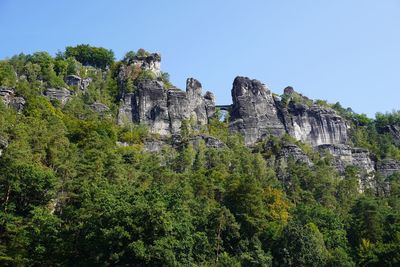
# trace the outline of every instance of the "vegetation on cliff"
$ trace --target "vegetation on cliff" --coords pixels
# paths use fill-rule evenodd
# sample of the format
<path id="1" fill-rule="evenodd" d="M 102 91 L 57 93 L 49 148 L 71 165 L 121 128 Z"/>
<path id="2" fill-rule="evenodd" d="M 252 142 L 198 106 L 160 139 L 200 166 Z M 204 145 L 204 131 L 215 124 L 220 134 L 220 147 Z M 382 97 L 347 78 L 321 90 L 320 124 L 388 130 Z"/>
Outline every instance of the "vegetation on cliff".
<path id="1" fill-rule="evenodd" d="M 208 127 L 199 132 L 187 122 L 183 123 L 182 140 L 177 146 L 164 146 L 161 152 L 146 152 L 145 142 L 159 138 L 149 133 L 143 125 L 116 125 L 116 115 L 121 91 L 125 85 L 118 84 L 116 68 L 126 64 L 135 53 L 127 54 L 124 60 L 116 62 L 111 50 L 84 45 L 75 47 L 67 47 L 66 51 L 54 57 L 45 52 L 16 56 L 0 62 L 0 86 L 14 89 L 16 95 L 26 98 L 26 104 L 21 113 L 7 106 L 0 100 L 0 140 L 6 142 L 0 157 L 0 266 L 399 266 L 400 259 L 400 173 L 395 173 L 385 179 L 377 174 L 378 185 L 389 190 L 370 190 L 360 193 L 358 185 L 359 169 L 348 166 L 343 177 L 332 167 L 331 158 L 322 156 L 304 144 L 299 144 L 312 161 L 313 165 L 296 162 L 291 158 L 285 163 L 283 176 L 278 174 L 273 162 L 285 143 L 297 142 L 288 136 L 268 138 L 269 150 L 260 149 L 264 144 L 251 150 L 244 145 L 243 138 L 228 131 L 228 118 L 222 120 L 217 117 L 210 120 Z M 367 148 L 377 157 L 400 159 L 399 144 L 396 134 L 400 126 L 400 113 L 378 114 L 374 120 L 354 113 L 336 104 L 334 108 L 351 124 L 352 143 Z M 42 94 L 49 87 L 66 88 L 65 79 L 69 74 L 92 79 L 86 91 L 69 86 L 76 94 L 63 106 L 56 100 L 51 101 Z M 190 141 L 201 133 L 220 139 L 226 146 L 218 148 L 207 147 L 202 139 L 197 144 Z M 110 109 L 108 114 L 96 112 L 90 105 L 96 102 L 106 104 Z"/>

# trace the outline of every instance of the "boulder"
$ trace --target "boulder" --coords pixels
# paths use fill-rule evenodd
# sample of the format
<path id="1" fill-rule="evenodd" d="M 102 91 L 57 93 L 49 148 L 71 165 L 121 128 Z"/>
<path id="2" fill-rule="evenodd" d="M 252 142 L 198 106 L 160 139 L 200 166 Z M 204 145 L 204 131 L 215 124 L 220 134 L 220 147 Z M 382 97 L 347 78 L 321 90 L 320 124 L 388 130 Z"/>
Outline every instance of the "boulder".
<path id="1" fill-rule="evenodd" d="M 89 106 L 91 107 L 91 108 L 98 113 L 103 114 L 108 112 L 111 110 L 106 105 L 99 102 L 95 102 Z"/>
<path id="2" fill-rule="evenodd" d="M 60 101 L 61 105 L 65 105 L 71 97 L 72 96 L 72 92 L 65 88 L 55 89 L 57 88 L 49 88 L 45 90 L 44 95 L 48 97 L 51 100 L 56 100 Z"/>

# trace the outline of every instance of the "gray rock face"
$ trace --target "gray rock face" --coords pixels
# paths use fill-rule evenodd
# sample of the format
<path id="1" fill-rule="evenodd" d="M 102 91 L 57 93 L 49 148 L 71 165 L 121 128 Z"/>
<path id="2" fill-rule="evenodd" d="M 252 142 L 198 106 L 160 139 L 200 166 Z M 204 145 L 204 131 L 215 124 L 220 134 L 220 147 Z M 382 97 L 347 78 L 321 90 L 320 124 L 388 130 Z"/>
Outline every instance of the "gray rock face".
<path id="1" fill-rule="evenodd" d="M 289 105 L 288 111 L 290 118 L 285 118 L 287 132 L 297 139 L 315 146 L 326 144 L 345 144 L 347 141 L 347 127 L 346 122 L 331 109 L 313 105 L 309 108 L 303 105 L 297 105 L 292 102 Z"/>
<path id="2" fill-rule="evenodd" d="M 209 148 L 221 149 L 226 147 L 226 145 L 220 140 L 211 136 L 206 135 L 202 134 L 203 135 L 198 135 L 192 138 L 190 141 L 196 149 L 200 144 L 200 140 L 203 140 L 206 147 Z"/>
<path id="3" fill-rule="evenodd" d="M 333 164 L 340 174 L 344 174 L 346 167 L 351 165 L 359 168 L 369 174 L 375 171 L 374 164 L 370 157 L 369 151 L 367 149 L 357 148 L 353 148 L 347 145 L 340 144 L 332 145 L 327 144 L 325 145 L 321 145 L 316 148 L 321 152 L 329 152 L 333 157 Z"/>
<path id="4" fill-rule="evenodd" d="M 385 160 L 377 162 L 377 172 L 384 176 L 384 177 L 388 177 L 393 174 L 397 172 L 400 172 L 400 161 L 399 161 L 392 159 L 385 159 Z"/>
<path id="5" fill-rule="evenodd" d="M 69 75 L 67 76 L 66 76 L 64 80 L 67 85 L 70 86 L 80 86 L 82 78 L 76 75 Z"/>
<path id="6" fill-rule="evenodd" d="M 15 96 L 14 90 L 11 88 L 0 87 L 0 98 L 2 98 L 3 102 L 6 106 L 14 108 L 17 112 L 21 112 L 24 107 L 26 102 L 24 98 Z"/>
<path id="7" fill-rule="evenodd" d="M 48 97 L 51 100 L 56 100 L 60 101 L 61 105 L 65 105 L 71 97 L 72 96 L 72 92 L 65 88 L 56 89 L 54 88 L 48 88 L 44 93 L 44 95 Z"/>
<path id="8" fill-rule="evenodd" d="M 209 118 L 213 117 L 216 111 L 215 98 L 214 94 L 211 92 L 207 91 L 205 95 L 204 96 L 205 106 L 207 114 L 208 119 Z"/>
<path id="9" fill-rule="evenodd" d="M 176 89 L 167 90 L 163 87 L 163 83 L 159 81 L 147 80 L 140 81 L 137 86 L 137 90 L 133 93 L 125 94 L 118 115 L 118 122 L 121 124 L 128 122 L 141 123 L 147 125 L 151 133 L 155 133 L 164 136 L 180 133 L 182 121 L 191 119 L 195 127 L 203 127 L 208 123 L 208 119 L 214 114 L 215 106 L 213 99 L 203 97 L 201 94 L 202 89 L 200 82 L 190 77 L 187 81 L 186 92 Z"/>
<path id="10" fill-rule="evenodd" d="M 270 135 L 282 135 L 285 133 L 285 129 L 284 125 L 278 116 L 278 111 L 276 107 L 274 99 L 270 90 L 268 90 L 266 86 L 257 80 L 252 80 L 246 77 L 236 77 L 233 83 L 232 94 L 233 105 L 232 106 L 230 130 L 239 132 L 244 136 L 245 144 L 250 145 L 260 140 L 264 137 Z"/>
<path id="11" fill-rule="evenodd" d="M 162 151 L 163 148 L 166 144 L 166 142 L 159 140 L 145 140 L 144 143 L 144 150 L 148 152 L 158 152 Z"/>
<path id="12" fill-rule="evenodd" d="M 82 79 L 82 78 L 76 75 L 69 75 L 65 77 L 65 83 L 69 86 L 77 86 L 82 90 L 86 90 L 89 85 L 92 81 L 92 78 L 86 78 Z"/>
<path id="13" fill-rule="evenodd" d="M 291 100 L 288 105 L 283 104 L 278 97 L 273 97 L 270 91 L 259 81 L 243 77 L 237 77 L 233 83 L 232 94 L 233 105 L 232 106 L 231 117 L 232 121 L 230 127 L 231 130 L 241 133 L 244 137 L 246 145 L 251 145 L 267 136 L 271 134 L 279 136 L 285 133 L 289 134 L 297 139 L 315 146 L 326 144 L 345 144 L 347 141 L 347 127 L 346 123 L 334 110 L 316 105 L 309 106 Z M 286 94 L 294 94 L 308 102 L 312 101 L 294 92 L 293 88 L 287 87 L 285 90 Z"/>
<path id="14" fill-rule="evenodd" d="M 130 64 L 137 66 L 144 70 L 148 70 L 153 72 L 157 77 L 161 76 L 160 64 L 161 60 L 161 55 L 157 53 L 153 53 L 147 56 L 135 56 Z"/>
<path id="15" fill-rule="evenodd" d="M 311 167 L 313 164 L 312 162 L 306 154 L 296 145 L 287 143 L 282 147 L 276 158 L 278 164 L 276 165 L 280 166 L 282 162 L 282 161 L 287 162 L 291 157 L 295 162 L 299 163 L 303 163 Z"/>
<path id="16" fill-rule="evenodd" d="M 99 102 L 95 102 L 89 106 L 91 107 L 91 108 L 98 113 L 103 114 L 104 114 L 110 111 L 110 109 L 106 105 Z"/>
<path id="17" fill-rule="evenodd" d="M 332 165 L 338 170 L 339 174 L 343 175 L 347 166 L 354 166 L 360 169 L 359 177 L 359 187 L 361 192 L 368 188 L 376 188 L 376 182 L 374 178 L 375 166 L 374 162 L 371 159 L 369 151 L 367 149 L 359 148 L 353 148 L 347 145 L 339 144 L 337 145 L 321 145 L 316 148 L 322 152 L 329 152 L 333 156 L 333 160 Z"/>

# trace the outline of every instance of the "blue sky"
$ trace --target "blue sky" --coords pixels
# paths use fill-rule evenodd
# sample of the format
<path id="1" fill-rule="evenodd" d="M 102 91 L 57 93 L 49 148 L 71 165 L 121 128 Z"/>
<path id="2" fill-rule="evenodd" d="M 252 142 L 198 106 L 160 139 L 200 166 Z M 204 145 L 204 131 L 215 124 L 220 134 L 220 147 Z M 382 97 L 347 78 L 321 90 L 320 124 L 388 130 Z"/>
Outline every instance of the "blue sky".
<path id="1" fill-rule="evenodd" d="M 400 0 L 338 0 L 334 1 L 322 0 L 283 0 L 279 1 L 255 0 L 204 0 L 200 1 L 182 0 L 127 1 L 77 0 L 40 1 L 0 0 L 0 58 L 5 58 L 23 52 L 47 51 L 53 54 L 67 46 L 85 43 L 112 49 L 119 59 L 128 51 L 141 48 L 162 53 L 162 69 L 170 74 L 172 82 L 180 88 L 184 88 L 186 77 L 194 77 L 201 81 L 204 89 L 213 91 L 219 104 L 231 103 L 230 91 L 234 77 L 240 75 L 262 80 L 275 93 L 281 94 L 284 87 L 290 85 L 303 94 L 315 99 L 325 99 L 331 102 L 340 101 L 344 107 L 350 106 L 357 112 L 372 116 L 376 113 L 400 108 Z"/>

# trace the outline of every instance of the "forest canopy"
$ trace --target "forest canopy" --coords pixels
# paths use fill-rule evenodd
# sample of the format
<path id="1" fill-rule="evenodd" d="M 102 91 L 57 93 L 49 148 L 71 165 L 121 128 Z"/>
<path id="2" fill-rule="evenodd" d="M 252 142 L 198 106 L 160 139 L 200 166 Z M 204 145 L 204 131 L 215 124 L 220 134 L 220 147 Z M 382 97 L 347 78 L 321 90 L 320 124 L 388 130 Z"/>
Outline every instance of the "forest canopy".
<path id="1" fill-rule="evenodd" d="M 348 165 L 343 176 L 333 167 L 333 158 L 315 152 L 311 147 L 288 136 L 270 136 L 252 148 L 246 147 L 241 136 L 229 131 L 229 117 L 217 112 L 205 128 L 196 129 L 189 120 L 182 123 L 182 135 L 179 145 L 166 145 L 158 152 L 146 151 L 146 142 L 161 142 L 161 136 L 149 132 L 144 124 L 116 124 L 116 117 L 121 97 L 129 82 L 129 93 L 134 91 L 137 80 L 153 77 L 134 68 L 123 84 L 118 82 L 118 70 L 127 66 L 136 53 L 128 53 L 123 60 L 116 62 L 112 50 L 79 44 L 54 57 L 46 52 L 38 52 L 31 55 L 20 54 L 0 62 L 0 87 L 13 89 L 16 95 L 27 100 L 24 108 L 18 111 L 0 101 L 0 232 L 0 266 L 400 266 L 400 173 L 395 173 L 386 178 L 376 175 L 376 190 L 359 191 L 360 169 Z M 348 121 L 351 128 L 351 141 L 354 145 L 369 149 L 379 160 L 400 159 L 400 153 L 395 134 L 400 121 L 398 112 L 378 114 L 374 120 L 344 108 L 338 103 L 331 106 Z M 311 160 L 311 164 L 299 163 L 291 156 L 278 167 L 273 164 L 288 143 L 300 147 Z M 67 88 L 74 92 L 66 104 L 46 98 L 43 93 L 48 87 Z M 85 90 L 66 85 L 65 79 L 69 74 L 92 80 Z M 207 146 L 203 138 L 204 134 L 224 143 L 220 148 Z M 108 113 L 98 112 L 92 108 L 93 102 L 108 105 Z"/>

